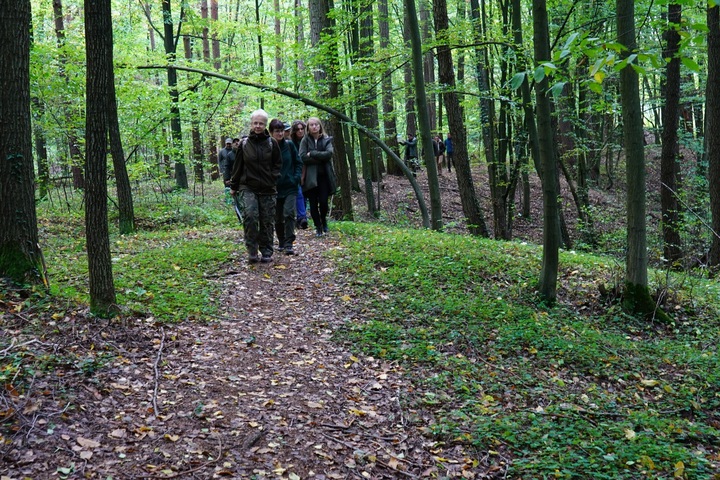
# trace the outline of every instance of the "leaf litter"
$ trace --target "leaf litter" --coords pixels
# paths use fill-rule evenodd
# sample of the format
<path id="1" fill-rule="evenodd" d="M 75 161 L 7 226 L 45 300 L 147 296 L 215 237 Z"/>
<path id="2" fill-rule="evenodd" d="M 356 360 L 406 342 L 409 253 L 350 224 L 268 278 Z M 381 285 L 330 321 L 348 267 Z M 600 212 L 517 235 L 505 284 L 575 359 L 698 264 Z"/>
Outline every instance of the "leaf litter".
<path id="1" fill-rule="evenodd" d="M 0 417 L 1 451 L 0 474 L 3 479 L 84 478 L 208 478 L 367 479 L 442 477 L 484 478 L 498 467 L 479 464 L 465 446 L 438 443 L 427 435 L 428 414 L 406 400 L 414 389 L 407 374 L 397 365 L 354 354 L 331 339 L 336 328 L 353 319 L 352 300 L 323 251 L 338 247 L 332 235 L 317 240 L 307 231 L 299 231 L 297 256 L 276 256 L 273 265 L 248 265 L 239 243 L 236 261 L 226 267 L 224 278 L 226 295 L 219 300 L 222 312 L 215 321 L 203 324 L 189 321 L 160 325 L 151 318 L 105 322 L 88 316 L 86 311 L 73 312 L 53 325 L 40 341 L 22 346 L 34 355 L 71 351 L 92 364 L 109 358 L 91 372 L 70 368 L 38 372 L 24 392 L 14 392 L 10 385 L 4 387 L 0 409 L 14 412 Z M 3 307 L 2 324 L 7 335 L 19 336 L 32 319 Z"/>

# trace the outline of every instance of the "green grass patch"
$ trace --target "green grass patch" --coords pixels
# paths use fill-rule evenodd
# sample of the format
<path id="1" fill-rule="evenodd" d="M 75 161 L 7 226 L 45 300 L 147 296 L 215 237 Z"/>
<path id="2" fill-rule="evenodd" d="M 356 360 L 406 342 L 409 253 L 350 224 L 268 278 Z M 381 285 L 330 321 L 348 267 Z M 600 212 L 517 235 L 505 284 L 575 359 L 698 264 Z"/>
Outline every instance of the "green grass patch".
<path id="1" fill-rule="evenodd" d="M 337 225 L 347 247 L 334 253 L 343 275 L 355 289 L 367 321 L 348 325 L 338 337 L 366 354 L 403 364 L 417 386 L 408 408 L 431 409 L 435 421 L 425 428 L 439 442 L 468 444 L 495 459 L 510 459 L 508 475 L 513 478 L 709 478 L 718 468 L 720 437 L 720 359 L 715 341 L 720 331 L 716 282 L 654 273 L 651 278 L 691 308 L 675 310 L 677 322 L 668 328 L 625 316 L 616 304 L 602 299 L 597 293 L 599 283 L 613 284 L 621 271 L 614 260 L 571 252 L 561 253 L 560 284 L 566 299 L 551 309 L 537 303 L 533 287 L 539 275 L 541 252 L 539 247 L 432 232 L 347 223 Z"/>
<path id="2" fill-rule="evenodd" d="M 220 293 L 220 285 L 211 278 L 226 263 L 237 248 L 236 238 L 239 225 L 232 208 L 224 203 L 223 191 L 216 183 L 209 186 L 202 196 L 192 192 L 175 191 L 160 193 L 148 190 L 138 192 L 135 201 L 137 232 L 131 235 L 120 235 L 117 231 L 117 212 L 111 208 L 109 214 L 111 225 L 110 243 L 113 273 L 118 301 L 126 314 L 138 316 L 152 316 L 161 321 L 178 321 L 188 319 L 207 319 L 217 313 L 217 304 L 213 301 Z M 48 267 L 52 295 L 58 300 L 84 304 L 88 303 L 88 268 L 85 247 L 85 236 L 81 196 L 76 195 L 63 202 L 43 202 L 38 209 L 42 247 Z"/>

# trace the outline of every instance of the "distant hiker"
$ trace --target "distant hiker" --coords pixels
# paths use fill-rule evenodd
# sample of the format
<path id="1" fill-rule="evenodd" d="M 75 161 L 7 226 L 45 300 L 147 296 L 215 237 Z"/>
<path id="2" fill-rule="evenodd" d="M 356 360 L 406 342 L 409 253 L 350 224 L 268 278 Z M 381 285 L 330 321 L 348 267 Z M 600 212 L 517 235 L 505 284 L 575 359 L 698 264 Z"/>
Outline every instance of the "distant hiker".
<path id="1" fill-rule="evenodd" d="M 302 191 L 302 186 L 299 186 L 296 201 L 297 217 L 296 226 L 301 229 L 307 229 L 308 227 L 306 204 L 306 199 Z M 305 134 L 306 124 L 301 120 L 294 120 L 291 126 L 290 135 L 290 139 L 293 143 L 299 152 L 300 143 Z"/>
<path id="2" fill-rule="evenodd" d="M 417 139 L 412 133 L 408 133 L 407 140 L 398 142 L 402 145 L 405 145 L 404 159 L 406 164 L 411 170 L 414 176 L 420 168 L 420 166 L 417 157 Z"/>
<path id="3" fill-rule="evenodd" d="M 442 176 L 442 166 L 444 155 L 446 148 L 442 139 L 441 136 L 436 136 L 433 140 L 434 155 L 436 160 L 438 175 Z"/>
<path id="4" fill-rule="evenodd" d="M 226 188 L 226 197 L 229 192 L 230 178 L 233 170 L 236 152 L 233 149 L 233 139 L 228 137 L 225 141 L 225 146 L 218 154 L 218 166 L 223 179 L 223 182 Z"/>
<path id="5" fill-rule="evenodd" d="M 287 255 L 295 255 L 293 244 L 296 238 L 295 232 L 296 212 L 296 198 L 301 177 L 303 165 L 293 142 L 285 138 L 285 128 L 282 121 L 274 118 L 269 125 L 269 129 L 272 136 L 277 142 L 280 148 L 282 161 L 281 165 L 280 176 L 277 182 L 277 192 L 275 222 L 275 229 L 279 245 L 279 250 Z"/>
<path id="6" fill-rule="evenodd" d="M 309 201 L 311 214 L 316 230 L 316 236 L 320 237 L 328 233 L 327 216 L 329 212 L 328 198 L 335 193 L 336 181 L 332 161 L 334 151 L 331 137 L 325 134 L 321 121 L 315 117 L 310 117 L 307 122 L 307 133 L 301 140 L 299 152 L 304 165 L 302 178 L 303 192 Z"/>
<path id="7" fill-rule="evenodd" d="M 281 161 L 281 152 L 277 141 L 272 138 L 266 128 L 268 121 L 268 114 L 261 109 L 251 113 L 251 131 L 247 138 L 242 140 L 238 149 L 230 182 L 231 194 L 239 193 L 243 216 L 244 241 L 249 255 L 249 263 L 256 263 L 260 261 L 264 263 L 272 262 L 273 246 L 273 229 L 277 189 L 276 184 L 280 175 Z M 257 257 L 260 251 L 261 258 Z"/>
<path id="8" fill-rule="evenodd" d="M 452 137 L 450 133 L 448 133 L 444 143 L 446 151 L 446 161 L 449 173 L 451 170 L 451 166 L 453 162 L 453 154 L 454 150 L 453 148 Z"/>

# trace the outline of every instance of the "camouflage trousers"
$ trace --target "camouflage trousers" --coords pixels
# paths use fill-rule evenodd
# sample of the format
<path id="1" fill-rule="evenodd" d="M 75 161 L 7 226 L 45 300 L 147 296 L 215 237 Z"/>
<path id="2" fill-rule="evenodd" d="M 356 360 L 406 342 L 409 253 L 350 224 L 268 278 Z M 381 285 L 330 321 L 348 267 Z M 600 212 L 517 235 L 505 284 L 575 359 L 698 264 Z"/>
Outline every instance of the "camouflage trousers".
<path id="1" fill-rule="evenodd" d="M 258 251 L 264 256 L 271 256 L 273 252 L 273 244 L 276 196 L 274 195 L 260 195 L 248 190 L 242 190 L 239 195 L 239 199 L 241 203 L 243 216 L 244 241 L 248 252 L 256 255 Z"/>

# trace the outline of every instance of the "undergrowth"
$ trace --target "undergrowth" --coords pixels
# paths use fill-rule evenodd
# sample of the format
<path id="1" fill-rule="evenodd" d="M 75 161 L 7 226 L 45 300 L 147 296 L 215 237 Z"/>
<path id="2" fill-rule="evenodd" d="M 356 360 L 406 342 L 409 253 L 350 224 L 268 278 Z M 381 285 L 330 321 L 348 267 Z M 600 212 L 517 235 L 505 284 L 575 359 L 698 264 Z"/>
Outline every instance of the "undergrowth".
<path id="1" fill-rule="evenodd" d="M 223 193 L 217 182 L 206 186 L 206 191 L 201 194 L 181 191 L 159 192 L 151 189 L 135 192 L 136 233 L 121 236 L 117 230 L 117 212 L 111 208 L 109 214 L 111 229 L 110 245 L 116 292 L 124 313 L 136 316 L 151 316 L 160 321 L 177 321 L 189 319 L 207 319 L 216 312 L 216 304 L 211 300 L 221 293 L 219 283 L 212 280 L 212 276 L 237 248 L 238 221 L 231 207 L 223 204 Z M 41 242 L 48 267 L 52 295 L 57 299 L 83 304 L 88 304 L 87 264 L 82 201 L 81 195 L 75 195 L 62 202 L 43 201 L 38 208 Z"/>
<path id="2" fill-rule="evenodd" d="M 346 248 L 336 253 L 340 269 L 354 287 L 366 321 L 347 325 L 338 337 L 367 354 L 404 365 L 418 387 L 407 408 L 432 410 L 434 423 L 422 427 L 439 442 L 465 444 L 474 447 L 512 478 L 709 478 L 718 472 L 720 437 L 720 361 L 715 340 L 720 332 L 717 283 L 655 274 L 651 278 L 672 280 L 674 299 L 692 299 L 694 316 L 677 304 L 675 325 L 663 326 L 625 316 L 616 304 L 597 294 L 599 283 L 612 282 L 614 263 L 603 258 L 569 252 L 561 253 L 561 288 L 565 295 L 555 308 L 547 308 L 537 303 L 533 291 L 541 267 L 539 247 L 433 232 L 341 223 Z"/>

